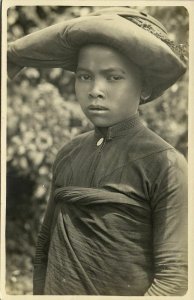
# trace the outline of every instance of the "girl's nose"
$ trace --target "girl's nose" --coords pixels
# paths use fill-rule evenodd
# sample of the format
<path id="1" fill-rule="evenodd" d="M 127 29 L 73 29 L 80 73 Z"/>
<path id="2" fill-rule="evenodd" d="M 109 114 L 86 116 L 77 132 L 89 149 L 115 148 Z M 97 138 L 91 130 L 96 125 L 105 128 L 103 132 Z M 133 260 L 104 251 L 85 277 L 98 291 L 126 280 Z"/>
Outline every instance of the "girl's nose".
<path id="1" fill-rule="evenodd" d="M 91 97 L 92 99 L 95 98 L 104 99 L 105 95 L 102 89 L 99 84 L 94 84 L 93 89 L 92 87 L 91 92 L 90 90 L 88 94 L 90 99 Z"/>

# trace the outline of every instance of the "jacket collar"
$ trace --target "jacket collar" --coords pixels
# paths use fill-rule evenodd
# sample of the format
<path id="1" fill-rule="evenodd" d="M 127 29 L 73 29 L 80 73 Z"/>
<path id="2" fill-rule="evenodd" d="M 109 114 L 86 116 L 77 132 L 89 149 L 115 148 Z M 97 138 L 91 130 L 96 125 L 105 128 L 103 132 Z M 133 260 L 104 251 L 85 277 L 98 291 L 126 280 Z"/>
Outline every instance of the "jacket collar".
<path id="1" fill-rule="evenodd" d="M 127 119 L 120 122 L 114 125 L 107 128 L 106 133 L 104 133 L 100 127 L 95 127 L 95 135 L 97 138 L 104 137 L 107 139 L 105 140 L 110 140 L 115 137 L 121 136 L 129 134 L 130 133 L 132 128 L 136 128 L 142 126 L 143 126 L 139 116 L 139 113 L 136 113 L 136 114 Z"/>

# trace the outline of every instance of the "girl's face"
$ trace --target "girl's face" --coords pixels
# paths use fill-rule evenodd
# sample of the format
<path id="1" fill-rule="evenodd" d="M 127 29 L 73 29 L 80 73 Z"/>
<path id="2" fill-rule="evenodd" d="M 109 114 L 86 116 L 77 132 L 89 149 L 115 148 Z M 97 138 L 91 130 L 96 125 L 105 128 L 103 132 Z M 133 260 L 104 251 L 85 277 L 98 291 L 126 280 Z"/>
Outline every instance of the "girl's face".
<path id="1" fill-rule="evenodd" d="M 90 44 L 90 45 L 85 46 L 80 50 L 76 75 L 75 89 L 77 98 L 80 104 L 82 109 L 85 114 L 95 126 L 102 127 L 108 127 L 126 119 L 137 112 L 142 86 L 140 72 L 139 68 L 132 63 L 124 56 L 113 49 L 103 45 Z"/>

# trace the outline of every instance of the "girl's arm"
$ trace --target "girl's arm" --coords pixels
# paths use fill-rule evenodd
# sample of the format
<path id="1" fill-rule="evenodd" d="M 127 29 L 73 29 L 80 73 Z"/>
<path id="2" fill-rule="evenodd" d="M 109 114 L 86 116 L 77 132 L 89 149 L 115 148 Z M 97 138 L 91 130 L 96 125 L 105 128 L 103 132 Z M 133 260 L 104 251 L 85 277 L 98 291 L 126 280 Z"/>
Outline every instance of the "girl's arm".
<path id="1" fill-rule="evenodd" d="M 44 290 L 45 280 L 47 268 L 48 253 L 50 241 L 51 228 L 55 207 L 53 194 L 54 192 L 54 184 L 52 183 L 51 191 L 50 196 L 47 207 L 42 226 L 38 236 L 38 239 L 36 247 L 36 252 L 34 264 L 33 285 L 33 294 L 36 295 L 40 295 L 44 294 Z"/>
<path id="2" fill-rule="evenodd" d="M 145 295 L 151 296 L 184 295 L 187 290 L 187 235 L 188 231 L 187 222 L 187 217 L 188 213 L 187 209 L 187 164 L 181 155 L 174 156 L 175 152 L 173 153 L 169 152 L 168 157 L 168 162 L 160 179 L 155 182 L 154 188 L 155 190 L 151 205 L 152 205 L 153 217 L 153 248 L 155 271 L 155 275 L 152 284 Z"/>

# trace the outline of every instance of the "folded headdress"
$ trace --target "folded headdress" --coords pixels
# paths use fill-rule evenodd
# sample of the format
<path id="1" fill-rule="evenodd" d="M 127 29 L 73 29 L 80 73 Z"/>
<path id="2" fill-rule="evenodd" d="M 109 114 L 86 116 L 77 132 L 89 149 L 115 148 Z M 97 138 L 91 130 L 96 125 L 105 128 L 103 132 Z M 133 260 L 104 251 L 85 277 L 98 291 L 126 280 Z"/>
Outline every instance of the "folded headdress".
<path id="1" fill-rule="evenodd" d="M 152 92 L 149 98 L 146 102 L 153 100 L 159 96 L 182 76 L 186 70 L 186 65 L 184 60 L 184 56 L 174 44 L 169 39 L 166 30 L 161 23 L 152 17 L 136 10 L 124 7 L 111 7 L 92 13 L 85 17 L 80 17 L 59 23 L 33 33 L 19 39 L 13 42 L 8 45 L 8 77 L 12 78 L 24 67 L 53 68 L 60 67 L 74 72 L 76 70 L 78 54 L 81 47 L 87 44 L 95 43 L 107 45 L 119 51 L 125 55 L 133 62 L 141 68 L 144 77 Z"/>

